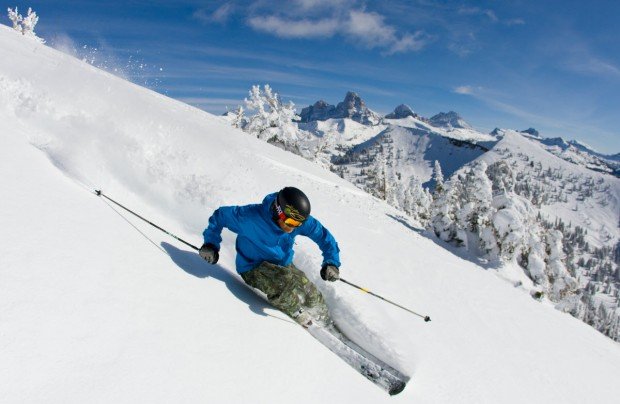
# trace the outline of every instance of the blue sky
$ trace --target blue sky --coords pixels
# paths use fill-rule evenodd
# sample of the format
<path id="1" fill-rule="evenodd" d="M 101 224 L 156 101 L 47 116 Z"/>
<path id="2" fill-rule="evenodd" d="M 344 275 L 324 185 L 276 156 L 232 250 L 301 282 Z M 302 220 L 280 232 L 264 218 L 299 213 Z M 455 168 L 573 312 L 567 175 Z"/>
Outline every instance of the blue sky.
<path id="1" fill-rule="evenodd" d="M 43 0 L 16 4 L 22 13 L 30 5 L 41 16 L 35 31 L 53 46 L 89 59 L 137 83 L 217 114 L 241 104 L 252 84 L 270 84 L 284 99 L 293 101 L 300 109 L 320 99 L 336 105 L 350 89 L 359 93 L 372 110 L 387 113 L 403 102 L 427 118 L 441 111 L 455 110 L 476 128 L 487 132 L 496 127 L 517 129 L 536 128 L 546 137 L 560 136 L 582 141 L 607 154 L 620 152 L 620 1 L 471 1 L 397 0 L 373 1 L 339 0 L 242 1 L 154 0 L 100 1 Z"/>

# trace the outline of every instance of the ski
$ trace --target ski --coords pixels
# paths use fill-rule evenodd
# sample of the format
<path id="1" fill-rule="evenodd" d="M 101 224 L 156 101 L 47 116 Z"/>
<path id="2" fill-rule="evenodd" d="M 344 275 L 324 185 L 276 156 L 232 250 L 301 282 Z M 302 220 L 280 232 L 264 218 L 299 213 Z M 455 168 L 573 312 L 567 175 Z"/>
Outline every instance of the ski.
<path id="1" fill-rule="evenodd" d="M 337 355 L 346 363 L 362 375 L 389 394 L 394 395 L 398 394 L 404 390 L 409 378 L 365 350 L 351 340 L 342 333 L 333 322 L 327 326 L 320 325 L 313 321 L 310 326 L 302 326 L 309 334 L 324 346 Z M 246 287 L 269 304 L 269 302 L 265 294 L 259 290 L 251 287 L 244 283 Z"/>
<path id="2" fill-rule="evenodd" d="M 396 395 L 403 391 L 409 378 L 387 364 L 366 351 L 349 339 L 334 327 L 324 327 L 314 323 L 305 329 L 317 340 L 331 351 L 337 355 L 346 363 L 362 375 L 379 387 L 387 392 L 391 395 Z"/>

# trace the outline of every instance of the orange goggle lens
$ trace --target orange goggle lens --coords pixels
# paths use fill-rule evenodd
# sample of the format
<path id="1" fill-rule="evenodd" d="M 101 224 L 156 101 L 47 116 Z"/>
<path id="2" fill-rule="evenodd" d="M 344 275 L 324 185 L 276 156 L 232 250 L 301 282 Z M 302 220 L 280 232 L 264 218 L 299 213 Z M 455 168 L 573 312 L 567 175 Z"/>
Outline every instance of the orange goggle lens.
<path id="1" fill-rule="evenodd" d="M 288 216 L 284 221 L 285 224 L 290 227 L 297 227 L 301 226 L 303 222 L 298 221 L 292 218 L 288 218 Z"/>

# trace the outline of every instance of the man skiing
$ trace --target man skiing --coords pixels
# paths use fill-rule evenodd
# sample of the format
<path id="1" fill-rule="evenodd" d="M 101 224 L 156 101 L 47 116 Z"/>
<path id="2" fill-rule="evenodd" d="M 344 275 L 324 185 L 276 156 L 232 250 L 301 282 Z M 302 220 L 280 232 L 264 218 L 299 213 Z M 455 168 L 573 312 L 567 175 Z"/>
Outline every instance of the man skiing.
<path id="1" fill-rule="evenodd" d="M 324 281 L 335 281 L 339 279 L 339 249 L 336 241 L 329 231 L 316 219 L 310 215 L 311 208 L 309 200 L 301 190 L 293 187 L 286 187 L 278 192 L 267 195 L 262 203 L 243 206 L 222 206 L 215 211 L 210 218 L 208 227 L 203 232 L 204 242 L 199 252 L 200 256 L 212 265 L 218 261 L 221 239 L 221 231 L 225 227 L 237 234 L 236 245 L 236 270 L 247 284 L 264 292 L 271 304 L 305 327 L 311 325 L 313 320 L 326 325 L 329 321 L 328 310 L 323 297 L 314 284 L 310 282 L 303 272 L 292 264 L 294 239 L 298 235 L 306 236 L 313 240 L 322 251 L 323 259 L 320 275 Z"/>

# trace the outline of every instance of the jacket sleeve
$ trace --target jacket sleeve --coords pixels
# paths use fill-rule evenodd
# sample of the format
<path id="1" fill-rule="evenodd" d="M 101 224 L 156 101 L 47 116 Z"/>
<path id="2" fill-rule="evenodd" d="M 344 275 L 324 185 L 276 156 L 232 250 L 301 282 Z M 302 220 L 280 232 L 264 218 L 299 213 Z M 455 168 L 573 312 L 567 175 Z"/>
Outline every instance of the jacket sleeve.
<path id="1" fill-rule="evenodd" d="M 323 265 L 329 264 L 338 267 L 341 265 L 339 255 L 339 248 L 335 239 L 332 235 L 318 220 L 311 216 L 310 216 L 301 228 L 301 234 L 306 236 L 313 240 L 318 245 L 322 252 L 323 256 Z"/>
<path id="2" fill-rule="evenodd" d="M 208 243 L 212 244 L 219 250 L 222 239 L 221 234 L 223 227 L 227 228 L 235 233 L 239 233 L 241 225 L 240 224 L 245 206 L 223 206 L 214 211 L 212 215 L 209 219 L 208 227 L 204 230 L 203 235 L 205 244 Z"/>

